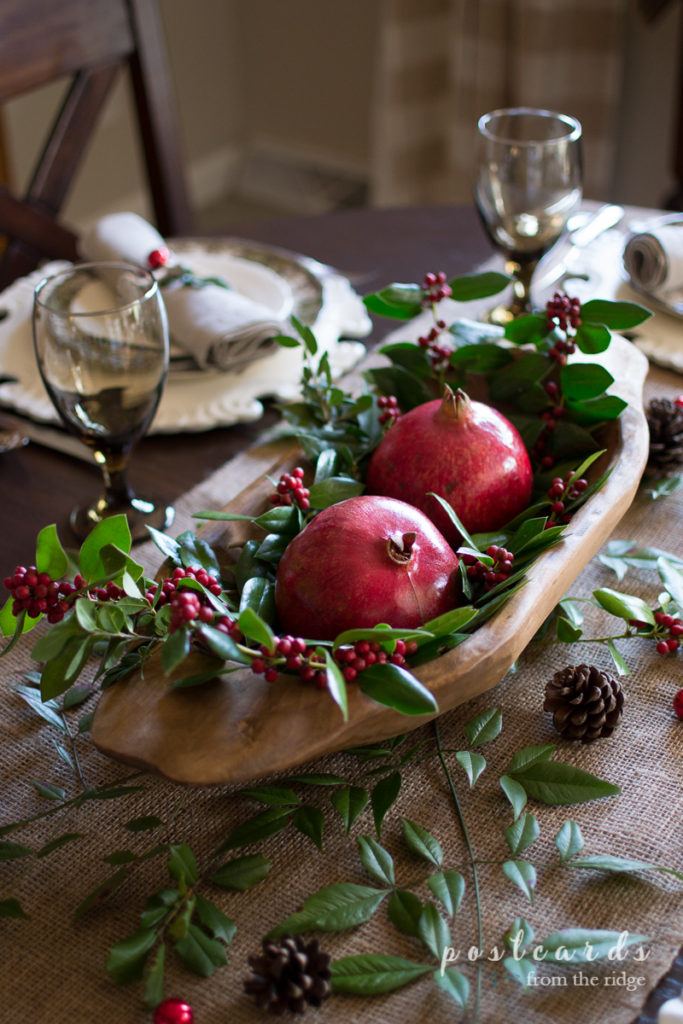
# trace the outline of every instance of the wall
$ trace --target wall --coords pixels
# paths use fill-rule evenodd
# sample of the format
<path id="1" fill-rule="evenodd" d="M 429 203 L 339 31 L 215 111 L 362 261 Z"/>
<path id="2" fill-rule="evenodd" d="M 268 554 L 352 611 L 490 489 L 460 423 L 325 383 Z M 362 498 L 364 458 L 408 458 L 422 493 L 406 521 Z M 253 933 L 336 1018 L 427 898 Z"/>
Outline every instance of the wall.
<path id="1" fill-rule="evenodd" d="M 310 210 L 358 197 L 370 163 L 370 115 L 375 51 L 381 0 L 195 0 L 159 0 L 178 101 L 184 147 L 190 169 L 191 194 L 197 207 L 207 206 L 233 190 L 294 210 Z M 646 25 L 637 11 L 637 0 L 627 0 L 629 11 L 626 38 L 627 69 L 618 128 L 621 144 L 614 186 L 615 200 L 657 206 L 672 189 L 670 149 L 676 110 L 683 2 L 672 3 L 654 25 Z M 98 127 L 64 215 L 77 226 L 107 208 L 133 208 L 149 212 L 142 200 L 142 173 L 126 83 L 121 83 L 103 121 Z M 41 126 L 58 101 L 61 90 L 48 89 L 9 104 L 4 110 L 11 168 L 15 181 L 25 181 Z"/>

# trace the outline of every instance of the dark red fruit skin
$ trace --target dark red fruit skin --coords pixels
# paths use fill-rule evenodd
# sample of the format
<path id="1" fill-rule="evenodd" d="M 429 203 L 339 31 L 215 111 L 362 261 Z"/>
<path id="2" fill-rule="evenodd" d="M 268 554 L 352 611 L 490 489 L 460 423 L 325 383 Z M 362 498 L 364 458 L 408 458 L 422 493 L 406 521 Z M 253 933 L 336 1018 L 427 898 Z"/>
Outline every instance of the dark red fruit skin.
<path id="1" fill-rule="evenodd" d="M 403 415 L 389 429 L 370 459 L 366 480 L 368 493 L 388 495 L 410 503 L 424 511 L 448 540 L 456 546 L 462 540 L 445 512 L 430 492 L 440 495 L 451 505 L 467 530 L 476 533 L 497 530 L 529 506 L 532 491 L 533 475 L 529 457 L 518 431 L 501 413 L 486 404 L 471 400 L 462 392 L 453 393 L 448 388 L 445 397 L 418 406 Z"/>
<path id="2" fill-rule="evenodd" d="M 391 498 L 364 495 L 345 500 L 322 511 L 290 542 L 280 561 L 276 577 L 275 600 L 282 629 L 289 634 L 330 641 L 348 628 L 371 628 L 382 622 L 397 628 L 414 628 L 454 607 L 459 599 L 458 557 L 428 518 L 410 505 Z M 405 565 L 395 562 L 387 553 L 387 540 L 412 532 L 416 534 L 410 559 Z"/>

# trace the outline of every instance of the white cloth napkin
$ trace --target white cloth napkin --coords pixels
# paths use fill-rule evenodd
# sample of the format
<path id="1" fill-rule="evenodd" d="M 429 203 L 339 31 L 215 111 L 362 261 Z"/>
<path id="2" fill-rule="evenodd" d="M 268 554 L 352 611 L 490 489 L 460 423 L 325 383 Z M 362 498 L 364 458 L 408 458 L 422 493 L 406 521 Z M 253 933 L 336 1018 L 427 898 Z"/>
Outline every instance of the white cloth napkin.
<path id="1" fill-rule="evenodd" d="M 192 356 L 200 367 L 235 371 L 272 352 L 278 346 L 273 337 L 287 331 L 286 326 L 275 317 L 270 309 L 233 289 L 210 283 L 194 286 L 173 282 L 163 287 L 162 292 L 167 311 L 171 340 L 182 351 Z M 180 262 L 157 230 L 140 216 L 130 211 L 105 215 L 84 231 L 79 242 L 79 254 L 88 261 L 125 260 L 147 266 L 150 253 L 165 247 L 171 252 L 166 266 L 156 272 L 161 280 L 169 270 Z"/>
<path id="2" fill-rule="evenodd" d="M 664 222 L 653 226 L 651 230 L 636 233 L 629 238 L 624 248 L 624 265 L 629 277 L 636 287 L 663 297 L 675 291 L 683 289 L 683 217 L 677 221 L 668 223 Z"/>

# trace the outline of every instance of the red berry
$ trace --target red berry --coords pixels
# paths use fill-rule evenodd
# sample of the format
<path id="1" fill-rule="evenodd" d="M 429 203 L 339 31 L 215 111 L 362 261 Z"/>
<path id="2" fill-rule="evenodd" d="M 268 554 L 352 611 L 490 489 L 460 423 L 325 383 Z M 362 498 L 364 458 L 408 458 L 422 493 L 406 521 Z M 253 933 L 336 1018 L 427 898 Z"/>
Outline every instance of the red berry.
<path id="1" fill-rule="evenodd" d="M 673 704 L 674 710 L 676 714 L 679 719 L 683 719 L 683 688 L 674 695 Z"/>
<path id="2" fill-rule="evenodd" d="M 166 265 L 170 257 L 170 253 L 167 247 L 161 245 L 159 248 L 152 251 L 148 257 L 148 264 L 151 269 L 157 269 Z"/>
<path id="3" fill-rule="evenodd" d="M 678 395 L 674 400 L 674 404 L 680 407 L 683 407 L 683 395 Z"/>
<path id="4" fill-rule="evenodd" d="M 656 649 L 659 654 L 664 655 L 669 654 L 669 647 L 667 641 L 661 639 L 656 645 Z"/>

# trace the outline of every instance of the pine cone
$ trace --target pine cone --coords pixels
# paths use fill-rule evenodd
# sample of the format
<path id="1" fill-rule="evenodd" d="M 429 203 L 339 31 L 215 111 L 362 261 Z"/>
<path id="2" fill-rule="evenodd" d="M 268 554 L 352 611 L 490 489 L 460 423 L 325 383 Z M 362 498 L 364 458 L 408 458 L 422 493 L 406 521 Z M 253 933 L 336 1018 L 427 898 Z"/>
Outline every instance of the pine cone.
<path id="1" fill-rule="evenodd" d="M 667 398 L 655 398 L 650 401 L 646 413 L 650 436 L 648 467 L 657 472 L 669 475 L 683 463 L 683 408 Z"/>
<path id="2" fill-rule="evenodd" d="M 544 710 L 553 712 L 553 725 L 565 738 L 580 740 L 585 743 L 610 735 L 621 719 L 625 698 L 620 683 L 606 672 L 595 667 L 582 664 L 578 666 L 568 666 L 556 673 L 546 686 L 545 693 Z"/>
<path id="3" fill-rule="evenodd" d="M 259 1008 L 280 1015 L 286 1010 L 303 1013 L 308 1003 L 316 1007 L 331 993 L 329 955 L 320 951 L 318 940 L 312 940 L 306 944 L 300 936 L 284 936 L 280 942 L 264 939 L 262 945 L 262 956 L 249 956 L 248 961 L 253 973 L 244 983 L 244 992 L 253 996 Z"/>

